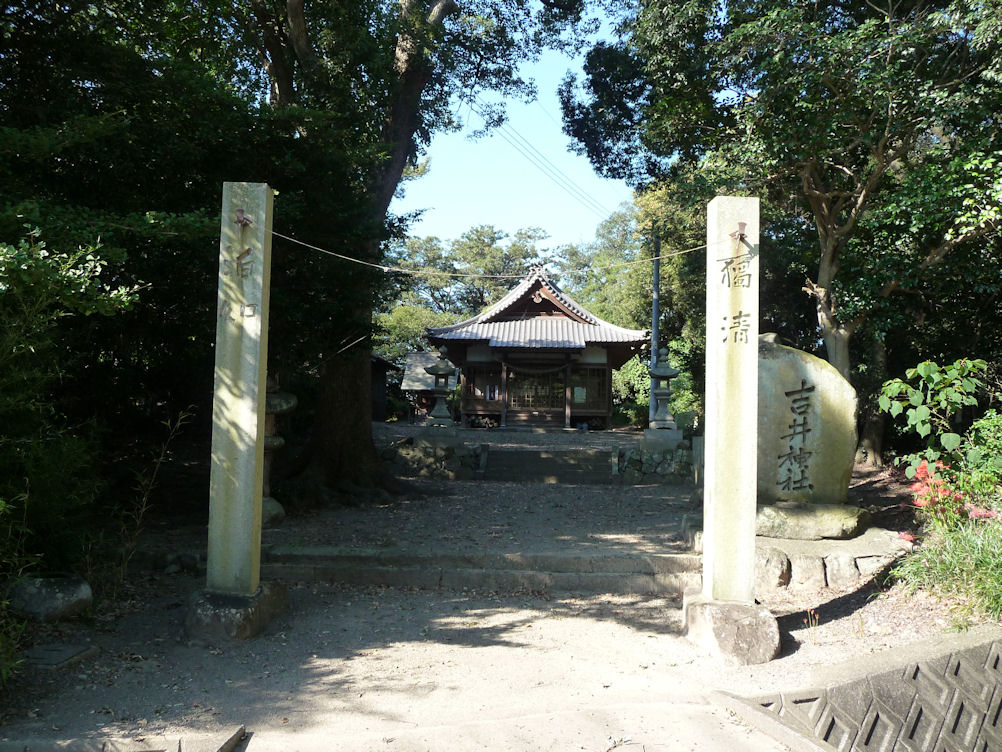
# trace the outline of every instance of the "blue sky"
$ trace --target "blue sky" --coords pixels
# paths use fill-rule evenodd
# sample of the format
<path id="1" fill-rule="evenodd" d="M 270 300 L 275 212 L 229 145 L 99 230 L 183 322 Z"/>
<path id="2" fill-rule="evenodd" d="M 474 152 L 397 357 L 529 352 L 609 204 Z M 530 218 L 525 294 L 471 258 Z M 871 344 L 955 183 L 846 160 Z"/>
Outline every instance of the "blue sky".
<path id="1" fill-rule="evenodd" d="M 468 135 L 483 125 L 483 119 L 464 104 L 459 113 L 466 125 L 463 132 L 437 135 L 429 148 L 430 170 L 424 177 L 406 183 L 404 199 L 395 199 L 390 211 L 401 213 L 424 209 L 421 220 L 412 225 L 411 234 L 453 239 L 475 225 L 490 224 L 510 234 L 521 228 L 540 227 L 550 235 L 546 247 L 593 240 L 596 225 L 632 197 L 632 190 L 622 181 L 604 179 L 595 174 L 586 158 L 569 152 L 570 139 L 562 133 L 557 88 L 568 69 L 577 68 L 575 61 L 556 53 L 548 53 L 530 70 L 538 86 L 538 101 L 526 105 L 510 101 L 507 128 L 472 141 Z M 574 188 L 563 189 L 508 142 L 515 141 L 538 162 L 543 160 L 524 145 L 523 138 L 565 175 Z"/>

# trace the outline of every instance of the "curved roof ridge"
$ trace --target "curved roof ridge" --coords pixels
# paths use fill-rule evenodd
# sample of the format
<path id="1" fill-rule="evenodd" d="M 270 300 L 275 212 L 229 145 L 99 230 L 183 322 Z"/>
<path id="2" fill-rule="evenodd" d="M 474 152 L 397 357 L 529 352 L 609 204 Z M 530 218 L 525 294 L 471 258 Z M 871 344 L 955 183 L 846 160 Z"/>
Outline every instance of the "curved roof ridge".
<path id="1" fill-rule="evenodd" d="M 497 302 L 471 317 L 457 323 L 443 327 L 428 328 L 432 332 L 446 332 L 481 322 L 492 316 L 500 313 L 514 305 L 531 286 L 536 280 L 542 277 L 541 268 L 533 267 L 529 274 Z"/>
<path id="2" fill-rule="evenodd" d="M 443 334 L 474 325 L 485 323 L 492 323 L 492 319 L 510 308 L 521 299 L 537 281 L 549 290 L 558 301 L 591 325 L 599 327 L 607 327 L 644 338 L 648 330 L 636 330 L 625 328 L 604 320 L 589 311 L 560 288 L 549 276 L 542 265 L 531 268 L 529 274 L 496 303 L 472 317 L 448 326 L 427 329 L 433 335 Z"/>

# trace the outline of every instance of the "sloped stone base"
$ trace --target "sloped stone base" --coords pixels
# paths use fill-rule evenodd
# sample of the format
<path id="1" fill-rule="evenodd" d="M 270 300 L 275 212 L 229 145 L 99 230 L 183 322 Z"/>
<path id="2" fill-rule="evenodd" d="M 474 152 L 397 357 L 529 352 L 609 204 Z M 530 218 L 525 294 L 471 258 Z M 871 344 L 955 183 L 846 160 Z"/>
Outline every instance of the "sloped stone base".
<path id="1" fill-rule="evenodd" d="M 708 600 L 700 593 L 686 593 L 683 606 L 687 638 L 728 665 L 748 665 L 765 663 L 778 656 L 780 649 L 780 635 L 776 618 L 764 607 L 760 605 Z"/>

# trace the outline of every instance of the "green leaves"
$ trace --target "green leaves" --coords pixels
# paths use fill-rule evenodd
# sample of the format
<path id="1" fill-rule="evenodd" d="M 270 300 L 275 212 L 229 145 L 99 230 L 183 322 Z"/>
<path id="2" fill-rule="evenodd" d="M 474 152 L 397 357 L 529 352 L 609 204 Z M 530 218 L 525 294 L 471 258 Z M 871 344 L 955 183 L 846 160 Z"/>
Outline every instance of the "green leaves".
<path id="1" fill-rule="evenodd" d="M 907 381 L 893 378 L 883 384 L 878 401 L 878 408 L 894 417 L 905 413 L 907 420 L 906 427 L 928 442 L 926 449 L 922 454 L 911 455 L 909 468 L 913 471 L 922 457 L 931 462 L 939 460 L 944 453 L 955 461 L 978 458 L 977 451 L 963 445 L 971 443 L 952 429 L 953 420 L 960 408 L 978 404 L 977 394 L 985 387 L 979 376 L 987 371 L 987 364 L 982 360 L 961 359 L 943 368 L 931 361 L 926 361 L 906 370 Z"/>
<path id="2" fill-rule="evenodd" d="M 952 452 L 958 448 L 962 443 L 962 439 L 960 435 L 955 433 L 945 433 L 940 436 L 940 441 L 944 449 L 948 452 Z"/>
<path id="3" fill-rule="evenodd" d="M 720 159 L 741 176 L 740 189 L 777 201 L 815 235 L 806 268 L 793 288 L 799 291 L 805 275 L 818 285 L 814 303 L 831 362 L 846 374 L 861 353 L 837 346 L 875 329 L 891 349 L 907 350 L 909 360 L 999 346 L 991 328 L 1002 328 L 997 304 L 1002 250 L 997 231 L 1002 215 L 1002 183 L 998 179 L 1000 144 L 997 114 L 1002 108 L 1000 25 L 992 20 L 999 8 L 969 1 L 884 4 L 875 3 L 731 2 L 649 0 L 639 4 L 636 19 L 624 26 L 619 41 L 593 51 L 584 84 L 563 88 L 565 126 L 599 171 L 624 177 L 646 188 L 652 183 L 674 190 L 688 169 Z M 977 306 L 984 318 L 967 328 L 965 316 Z M 923 365 L 921 377 L 953 379 Z M 937 341 L 913 332 L 939 326 Z"/>

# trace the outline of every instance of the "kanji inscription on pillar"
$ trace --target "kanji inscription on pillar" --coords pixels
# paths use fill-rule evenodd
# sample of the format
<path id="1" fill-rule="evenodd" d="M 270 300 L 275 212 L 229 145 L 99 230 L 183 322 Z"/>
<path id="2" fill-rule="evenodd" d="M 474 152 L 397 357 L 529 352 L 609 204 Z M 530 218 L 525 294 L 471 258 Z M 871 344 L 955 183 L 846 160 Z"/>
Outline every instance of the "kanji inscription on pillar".
<path id="1" fill-rule="evenodd" d="M 759 209 L 757 198 L 718 197 L 709 204 L 707 216 L 706 308 L 707 314 L 706 361 L 706 400 L 704 496 L 704 562 L 703 595 L 709 600 L 752 603 L 754 583 L 754 549 L 757 471 L 759 265 L 758 231 Z"/>
<path id="2" fill-rule="evenodd" d="M 225 183 L 223 190 L 217 304 L 209 526 L 207 588 L 212 591 L 252 596 L 259 584 L 264 431 L 270 273 L 272 190 L 265 184 Z"/>

